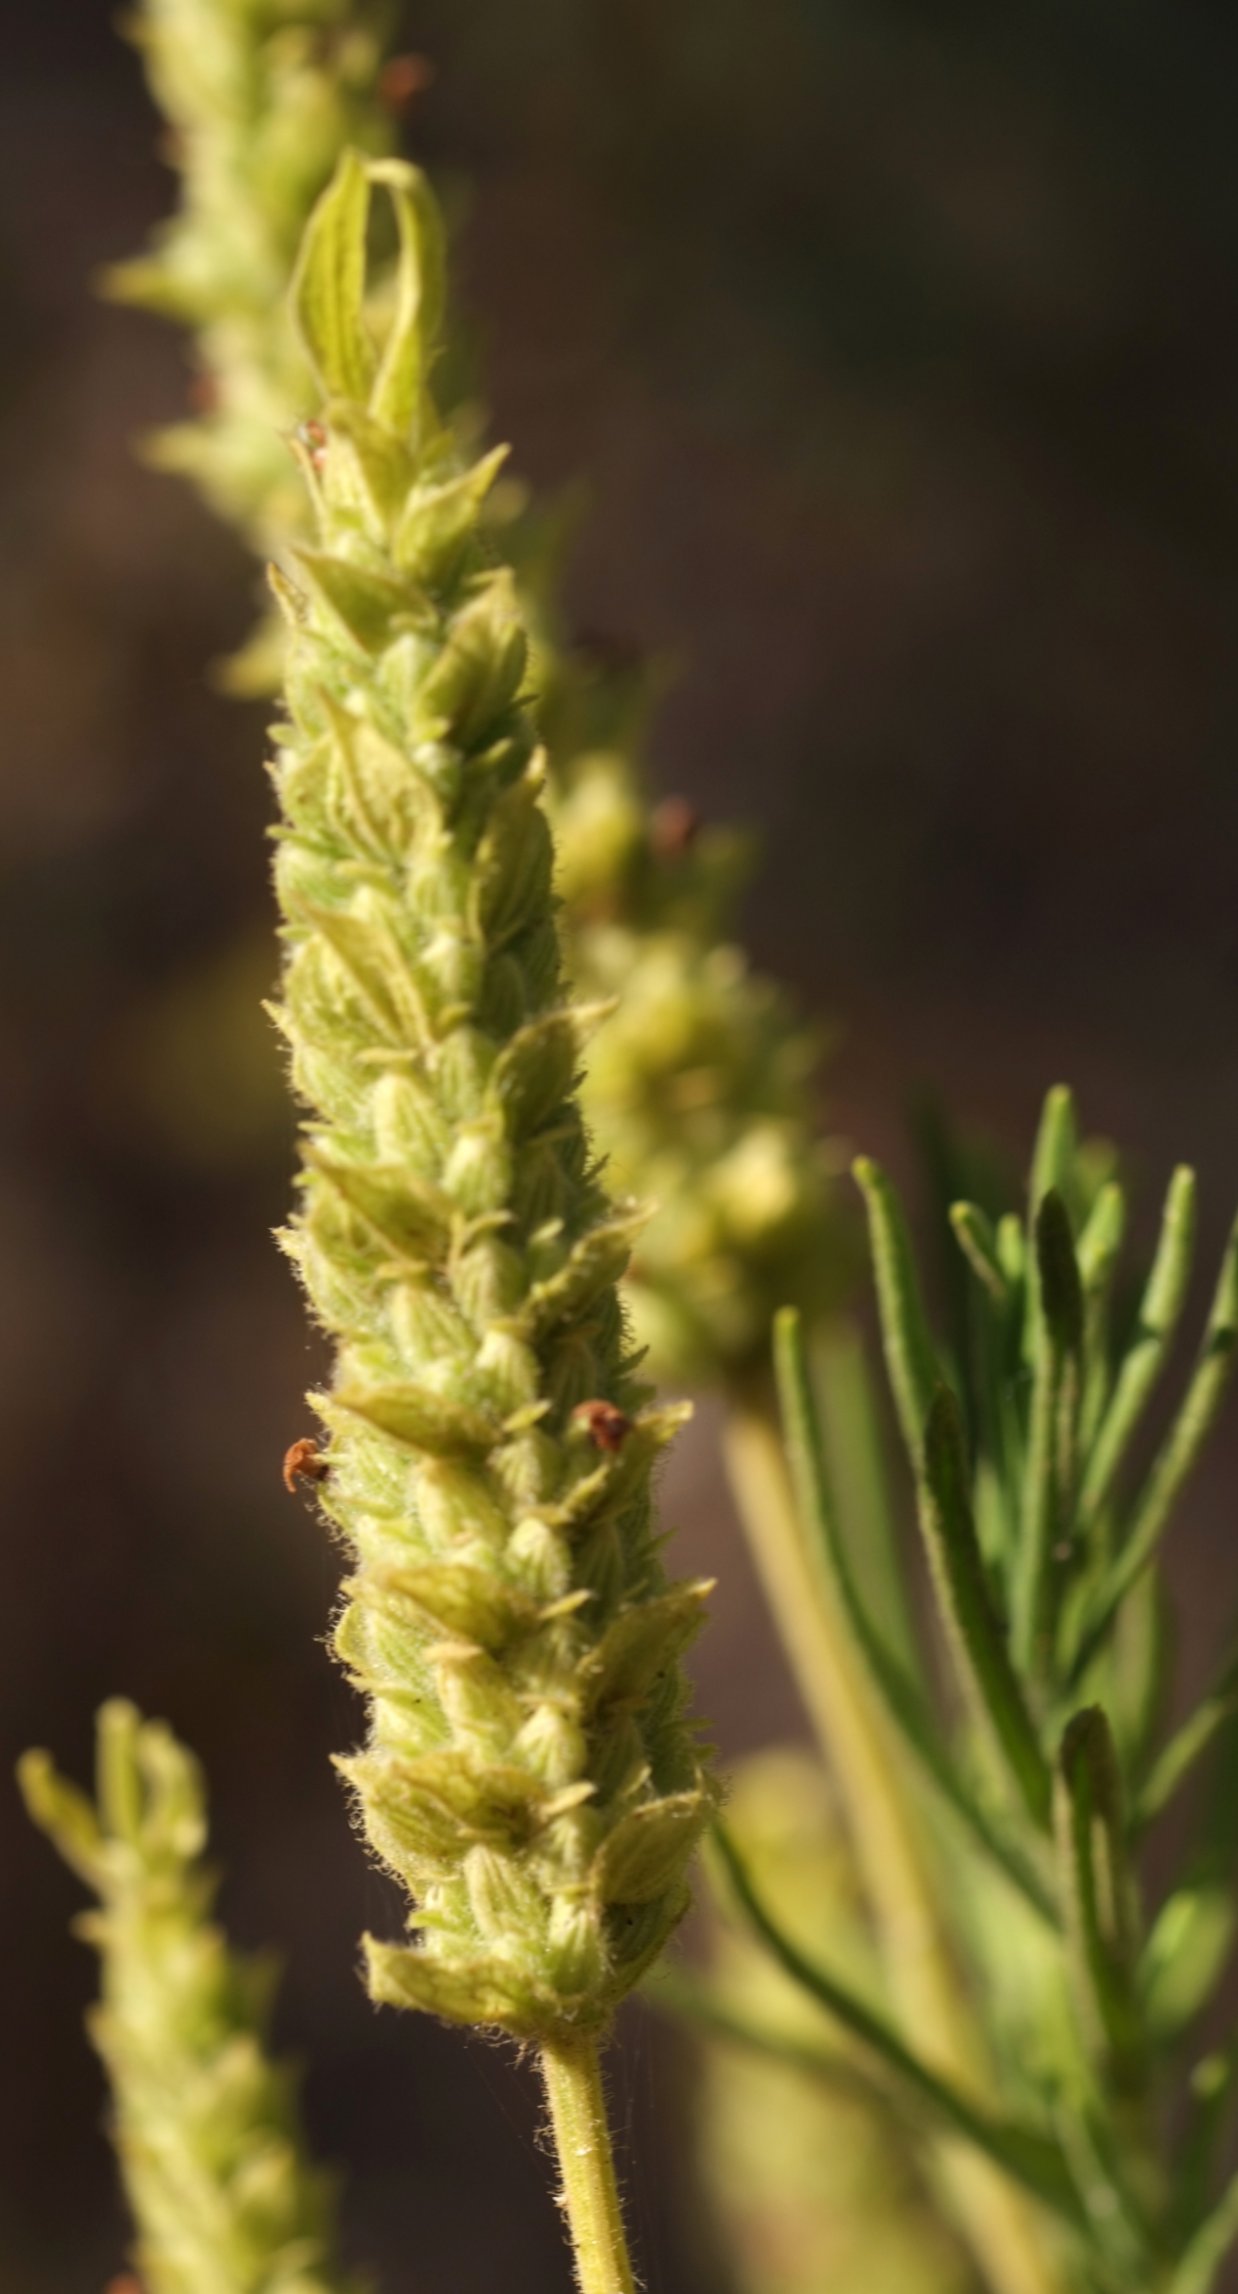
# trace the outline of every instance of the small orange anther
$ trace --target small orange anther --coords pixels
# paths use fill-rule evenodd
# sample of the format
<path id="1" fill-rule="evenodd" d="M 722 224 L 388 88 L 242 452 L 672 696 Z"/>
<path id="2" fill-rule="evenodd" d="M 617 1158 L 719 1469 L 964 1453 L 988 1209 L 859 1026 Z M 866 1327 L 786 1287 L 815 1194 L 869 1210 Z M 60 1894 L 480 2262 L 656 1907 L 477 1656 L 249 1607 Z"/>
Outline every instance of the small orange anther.
<path id="1" fill-rule="evenodd" d="M 610 1454 L 618 1454 L 632 1429 L 632 1420 L 617 1406 L 602 1399 L 593 1399 L 578 1405 L 572 1412 L 573 1421 L 582 1425 L 596 1448 Z"/>
<path id="2" fill-rule="evenodd" d="M 312 1437 L 302 1437 L 291 1445 L 284 1456 L 282 1470 L 283 1484 L 290 1494 L 295 1494 L 298 1480 L 320 1482 L 326 1478 L 329 1470 L 326 1460 L 322 1458 Z"/>

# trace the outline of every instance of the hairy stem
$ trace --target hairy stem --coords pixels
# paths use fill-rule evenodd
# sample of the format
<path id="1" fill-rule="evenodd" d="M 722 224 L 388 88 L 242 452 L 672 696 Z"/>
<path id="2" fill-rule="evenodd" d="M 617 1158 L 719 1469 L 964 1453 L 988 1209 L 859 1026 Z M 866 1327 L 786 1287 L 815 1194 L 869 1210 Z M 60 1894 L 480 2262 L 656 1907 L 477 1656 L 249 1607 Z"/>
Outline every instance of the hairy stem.
<path id="1" fill-rule="evenodd" d="M 541 2062 L 562 2183 L 561 2202 L 572 2243 L 580 2294 L 635 2294 L 635 2282 L 625 2236 L 601 2075 L 599 2045 L 594 2037 L 543 2045 Z"/>

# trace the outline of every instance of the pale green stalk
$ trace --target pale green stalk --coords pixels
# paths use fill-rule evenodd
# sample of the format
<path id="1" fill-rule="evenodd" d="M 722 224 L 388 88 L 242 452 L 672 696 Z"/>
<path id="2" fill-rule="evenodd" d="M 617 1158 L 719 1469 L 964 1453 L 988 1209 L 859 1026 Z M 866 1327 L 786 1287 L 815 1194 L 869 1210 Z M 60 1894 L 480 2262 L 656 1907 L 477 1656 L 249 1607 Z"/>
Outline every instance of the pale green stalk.
<path id="1" fill-rule="evenodd" d="M 203 1859 L 207 1815 L 198 1764 L 162 1724 L 142 1721 L 130 1705 L 112 1701 L 99 1714 L 97 1803 L 58 1776 L 46 1753 L 28 1752 L 19 1772 L 29 1811 L 98 1900 L 77 1926 L 101 1956 L 101 2000 L 88 2025 L 109 2074 L 113 2135 L 137 2232 L 134 2263 L 147 2294 L 342 2294 L 346 2284 L 336 2258 L 330 2190 L 324 2177 L 304 2162 L 291 2075 L 268 2057 L 266 2035 L 272 1987 L 270 1966 L 237 1956 L 209 1915 L 216 1884 Z"/>
<path id="2" fill-rule="evenodd" d="M 543 2043 L 541 2064 L 561 2178 L 561 2200 L 571 2231 L 580 2294 L 635 2294 L 635 2285 L 625 2240 L 596 2039 Z"/>

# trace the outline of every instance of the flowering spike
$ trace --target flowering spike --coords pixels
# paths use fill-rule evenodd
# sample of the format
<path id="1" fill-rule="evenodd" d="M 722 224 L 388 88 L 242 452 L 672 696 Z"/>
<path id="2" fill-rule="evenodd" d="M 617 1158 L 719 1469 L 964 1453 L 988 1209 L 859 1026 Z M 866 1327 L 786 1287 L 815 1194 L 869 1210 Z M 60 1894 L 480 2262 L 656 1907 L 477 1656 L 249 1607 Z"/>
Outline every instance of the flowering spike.
<path id="1" fill-rule="evenodd" d="M 291 2080 L 266 2052 L 265 2030 L 272 1987 L 269 1966 L 237 1957 L 209 1915 L 215 1884 L 203 1862 L 207 1814 L 198 1764 L 167 1728 L 114 1699 L 98 1715 L 98 1805 L 59 1775 L 45 1752 L 27 1752 L 18 1771 L 30 1814 L 99 1899 L 78 1929 L 101 1954 L 102 1996 L 89 2028 L 110 2076 L 117 2150 L 137 2231 L 135 2263 L 148 2294 L 199 2294 L 207 2287 L 273 2294 L 334 2294 L 345 2285 L 333 2255 L 330 2195 L 325 2179 L 302 2160 Z"/>
<path id="2" fill-rule="evenodd" d="M 683 1913 L 685 1868 L 711 1792 L 684 1717 L 679 1655 L 701 1618 L 703 1586 L 667 1587 L 652 1528 L 650 1473 L 678 1415 L 653 1411 L 631 1378 L 616 1290 L 641 1214 L 609 1204 L 595 1176 L 574 1089 L 588 1013 L 566 1002 L 559 973 L 541 762 L 521 698 L 527 646 L 510 576 L 489 564 L 476 528 L 495 460 L 465 470 L 428 394 L 441 298 L 437 231 L 422 178 L 395 163 L 369 169 L 350 153 L 314 214 L 298 273 L 297 316 L 327 394 L 315 448 L 316 544 L 296 554 L 303 595 L 288 639 L 288 721 L 274 769 L 284 808 L 276 875 L 288 946 L 281 1015 L 299 1089 L 315 1109 L 305 1152 L 303 1204 L 288 1244 L 339 1354 L 332 1391 L 314 1399 L 331 1436 L 321 1500 L 356 1556 L 336 1645 L 371 1706 L 367 1748 L 343 1763 L 370 1844 L 409 1889 L 415 1940 L 406 1947 L 366 1944 L 373 1996 L 551 2041 L 602 2025 Z M 402 220 L 394 319 L 381 347 L 366 329 L 364 249 L 371 184 L 380 180 Z M 360 438 L 370 466 L 403 485 L 355 484 Z M 622 1440 L 592 1438 L 593 1425 L 623 1426 Z"/>

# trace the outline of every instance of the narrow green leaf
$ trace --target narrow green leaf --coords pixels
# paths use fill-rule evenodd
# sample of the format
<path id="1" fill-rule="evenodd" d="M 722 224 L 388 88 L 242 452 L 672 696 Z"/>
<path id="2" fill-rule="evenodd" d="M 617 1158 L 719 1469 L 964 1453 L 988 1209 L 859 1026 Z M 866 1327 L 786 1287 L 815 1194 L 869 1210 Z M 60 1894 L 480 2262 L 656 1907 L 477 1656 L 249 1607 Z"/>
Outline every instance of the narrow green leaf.
<path id="1" fill-rule="evenodd" d="M 1165 2046 L 1175 2041 L 1209 2001 L 1228 1964 L 1238 1915 L 1231 1887 L 1217 1879 L 1206 1879 L 1177 1888 L 1162 1907 L 1147 1939 L 1138 1970 L 1139 1988 L 1149 2029 L 1158 2042 Z"/>
<path id="2" fill-rule="evenodd" d="M 829 1487 L 820 1427 L 813 1397 L 800 1317 L 795 1309 L 783 1309 L 775 1319 L 775 1363 L 789 1459 L 799 1512 L 810 1536 L 813 1559 L 825 1578 L 827 1594 L 850 1638 L 856 1659 L 903 1741 L 971 1835 L 1046 1921 L 1057 1918 L 1051 1895 L 1018 1848 L 1001 1833 L 955 1771 L 937 1721 L 873 1627 L 861 1599 L 840 1533 Z"/>
<path id="3" fill-rule="evenodd" d="M 420 1178 L 406 1164 L 380 1163 L 348 1164 L 310 1141 L 304 1149 L 304 1162 L 341 1198 L 386 1249 L 415 1264 L 442 1259 L 450 1240 L 453 1206 L 439 1188 Z"/>
<path id="4" fill-rule="evenodd" d="M 1238 2176 L 1234 2176 L 1219 2203 L 1192 2239 L 1169 2282 L 1166 2294 L 1211 2294 L 1225 2260 L 1238 2234 Z"/>
<path id="5" fill-rule="evenodd" d="M 987 1724 L 1036 1825 L 1047 1828 L 1051 1801 L 1051 1778 L 992 1603 L 972 1513 L 963 1433 L 956 1400 L 944 1386 L 938 1390 L 929 1415 L 920 1496 L 920 1518 L 928 1550 L 934 1585 L 958 1668 L 980 1719 Z"/>
<path id="6" fill-rule="evenodd" d="M 1073 2223 L 1080 2222 L 1079 2201 L 1058 2145 L 1039 2131 L 991 2114 L 915 2055 L 895 2029 L 829 1972 L 807 1958 L 778 1925 L 755 1890 L 746 1865 L 724 1825 L 716 1822 L 712 1833 L 735 1899 L 751 1927 L 786 1974 L 820 2003 L 870 2054 L 877 2070 L 890 2074 L 906 2100 L 926 2106 L 944 2128 L 965 2138 L 1047 2205 Z"/>
<path id="7" fill-rule="evenodd" d="M 373 572 L 342 557 L 307 546 L 297 546 L 289 553 L 299 573 L 334 617 L 341 631 L 368 652 L 377 653 L 390 643 L 394 627 L 414 621 L 418 602 L 411 590 L 380 573 Z"/>
<path id="8" fill-rule="evenodd" d="M 100 1708 L 97 1718 L 97 1788 L 100 1813 L 105 1831 L 120 1841 L 135 1844 L 141 1834 L 144 1796 L 138 1765 L 138 1753 L 141 1722 L 136 1708 L 125 1699 L 111 1698 Z"/>
<path id="9" fill-rule="evenodd" d="M 865 1199 L 883 1339 L 890 1382 L 903 1435 L 915 1472 L 919 1470 L 924 1430 L 940 1375 L 921 1301 L 912 1251 L 897 1194 L 883 1170 L 870 1158 L 859 1158 L 851 1168 Z"/>
<path id="10" fill-rule="evenodd" d="M 1238 2086 L 1238 2044 L 1231 2041 L 1224 2048 L 1210 2052 L 1193 2066 L 1190 2078 L 1189 2113 L 1176 2160 L 1173 2214 L 1181 2236 L 1189 2238 L 1208 2214 L 1216 2164 L 1231 2119 Z"/>
<path id="11" fill-rule="evenodd" d="M 896 2112 L 903 2099 L 844 2053 L 797 2040 L 778 2029 L 763 2024 L 735 2005 L 718 1982 L 704 1981 L 680 1964 L 670 1966 L 664 1961 L 651 1970 L 642 1987 L 645 1997 L 657 2008 L 722 2041 L 776 2061 L 839 2094 L 863 2103 L 869 2110 L 886 2115 Z M 918 2116 L 907 2131 L 919 2130 Z"/>
<path id="12" fill-rule="evenodd" d="M 399 239 L 394 313 L 370 399 L 369 412 L 400 438 L 408 432 L 419 412 L 431 362 L 442 326 L 446 271 L 444 237 L 438 209 L 423 173 L 406 162 L 390 159 L 371 163 L 367 171 L 371 183 L 380 183 L 389 191 L 396 217 Z"/>
<path id="13" fill-rule="evenodd" d="M 1211 1691 L 1161 1750 L 1138 1797 L 1134 1818 L 1136 1829 L 1151 1823 L 1162 1811 L 1238 1707 L 1238 1655 L 1231 1656 Z"/>
<path id="14" fill-rule="evenodd" d="M 1071 1518 L 1083 1334 L 1083 1298 L 1068 1212 L 1055 1187 L 1044 1196 L 1033 1223 L 1036 1276 L 1033 1295 L 1034 1365 L 1029 1441 L 1024 1471 L 1019 1541 L 1013 1584 L 1012 1646 L 1016 1665 L 1025 1674 L 1045 1679 L 1050 1667 L 1057 1590 L 1061 1582 Z"/>
<path id="15" fill-rule="evenodd" d="M 1073 1095 L 1068 1086 L 1058 1085 L 1050 1089 L 1045 1098 L 1033 1150 L 1029 1179 L 1029 1203 L 1033 1221 L 1046 1194 L 1055 1190 L 1071 1208 L 1078 1148 L 1078 1131 Z"/>
<path id="16" fill-rule="evenodd" d="M 1086 2047 L 1105 2073 L 1127 2090 L 1139 2084 L 1144 2064 L 1144 2030 L 1134 1982 L 1136 1915 L 1134 1883 L 1126 1853 L 1116 1754 L 1106 1715 L 1098 1705 L 1077 1712 L 1064 1733 L 1056 1769 L 1054 1813 L 1076 2011 Z"/>
<path id="17" fill-rule="evenodd" d="M 292 313 L 325 396 L 366 401 L 374 375 L 375 350 L 364 320 L 366 233 L 370 195 L 365 165 L 355 150 L 342 153 L 334 177 L 316 204 L 306 232 L 291 286 Z"/>
<path id="18" fill-rule="evenodd" d="M 1194 1173 L 1184 1165 L 1174 1172 L 1165 1201 L 1157 1249 L 1141 1303 L 1135 1337 L 1121 1365 L 1115 1388 L 1088 1462 L 1081 1494 L 1080 1511 L 1085 1520 L 1094 1519 L 1107 1499 L 1150 1394 L 1164 1365 L 1185 1301 L 1193 1254 L 1195 1229 L 1196 1185 Z"/>
<path id="19" fill-rule="evenodd" d="M 22 1755 L 17 1764 L 17 1780 L 30 1819 L 52 1839 L 65 1862 L 90 1886 L 99 1886 L 104 1844 L 96 1810 L 88 1798 L 59 1775 L 48 1751 L 33 1748 Z"/>
<path id="20" fill-rule="evenodd" d="M 991 1221 L 980 1207 L 972 1203 L 960 1201 L 951 1205 L 949 1215 L 951 1226 L 962 1251 L 997 1309 L 1003 1310 L 1010 1304 L 1011 1285 L 999 1259 L 996 1234 Z"/>
<path id="21" fill-rule="evenodd" d="M 1234 1367 L 1235 1344 L 1238 1339 L 1238 1220 L 1229 1237 L 1196 1367 L 1186 1394 L 1150 1474 L 1120 1550 L 1100 1589 L 1084 1629 L 1072 1676 L 1080 1679 L 1105 1637 L 1117 1608 L 1152 1556 L 1175 1503 L 1201 1451 L 1219 1411 Z"/>
<path id="22" fill-rule="evenodd" d="M 852 1318 L 837 1315 L 813 1330 L 812 1350 L 830 1480 L 837 1494 L 841 1538 L 861 1597 L 874 1625 L 914 1682 L 921 1674 L 908 1569 L 889 1484 L 890 1453 L 886 1426 L 880 1414 L 864 1336 Z"/>
<path id="23" fill-rule="evenodd" d="M 1126 1205 L 1124 1190 L 1117 1181 L 1108 1181 L 1098 1192 L 1077 1241 L 1076 1254 L 1080 1276 L 1086 1298 L 1093 1298 L 1107 1287 L 1117 1263 L 1125 1233 Z"/>

